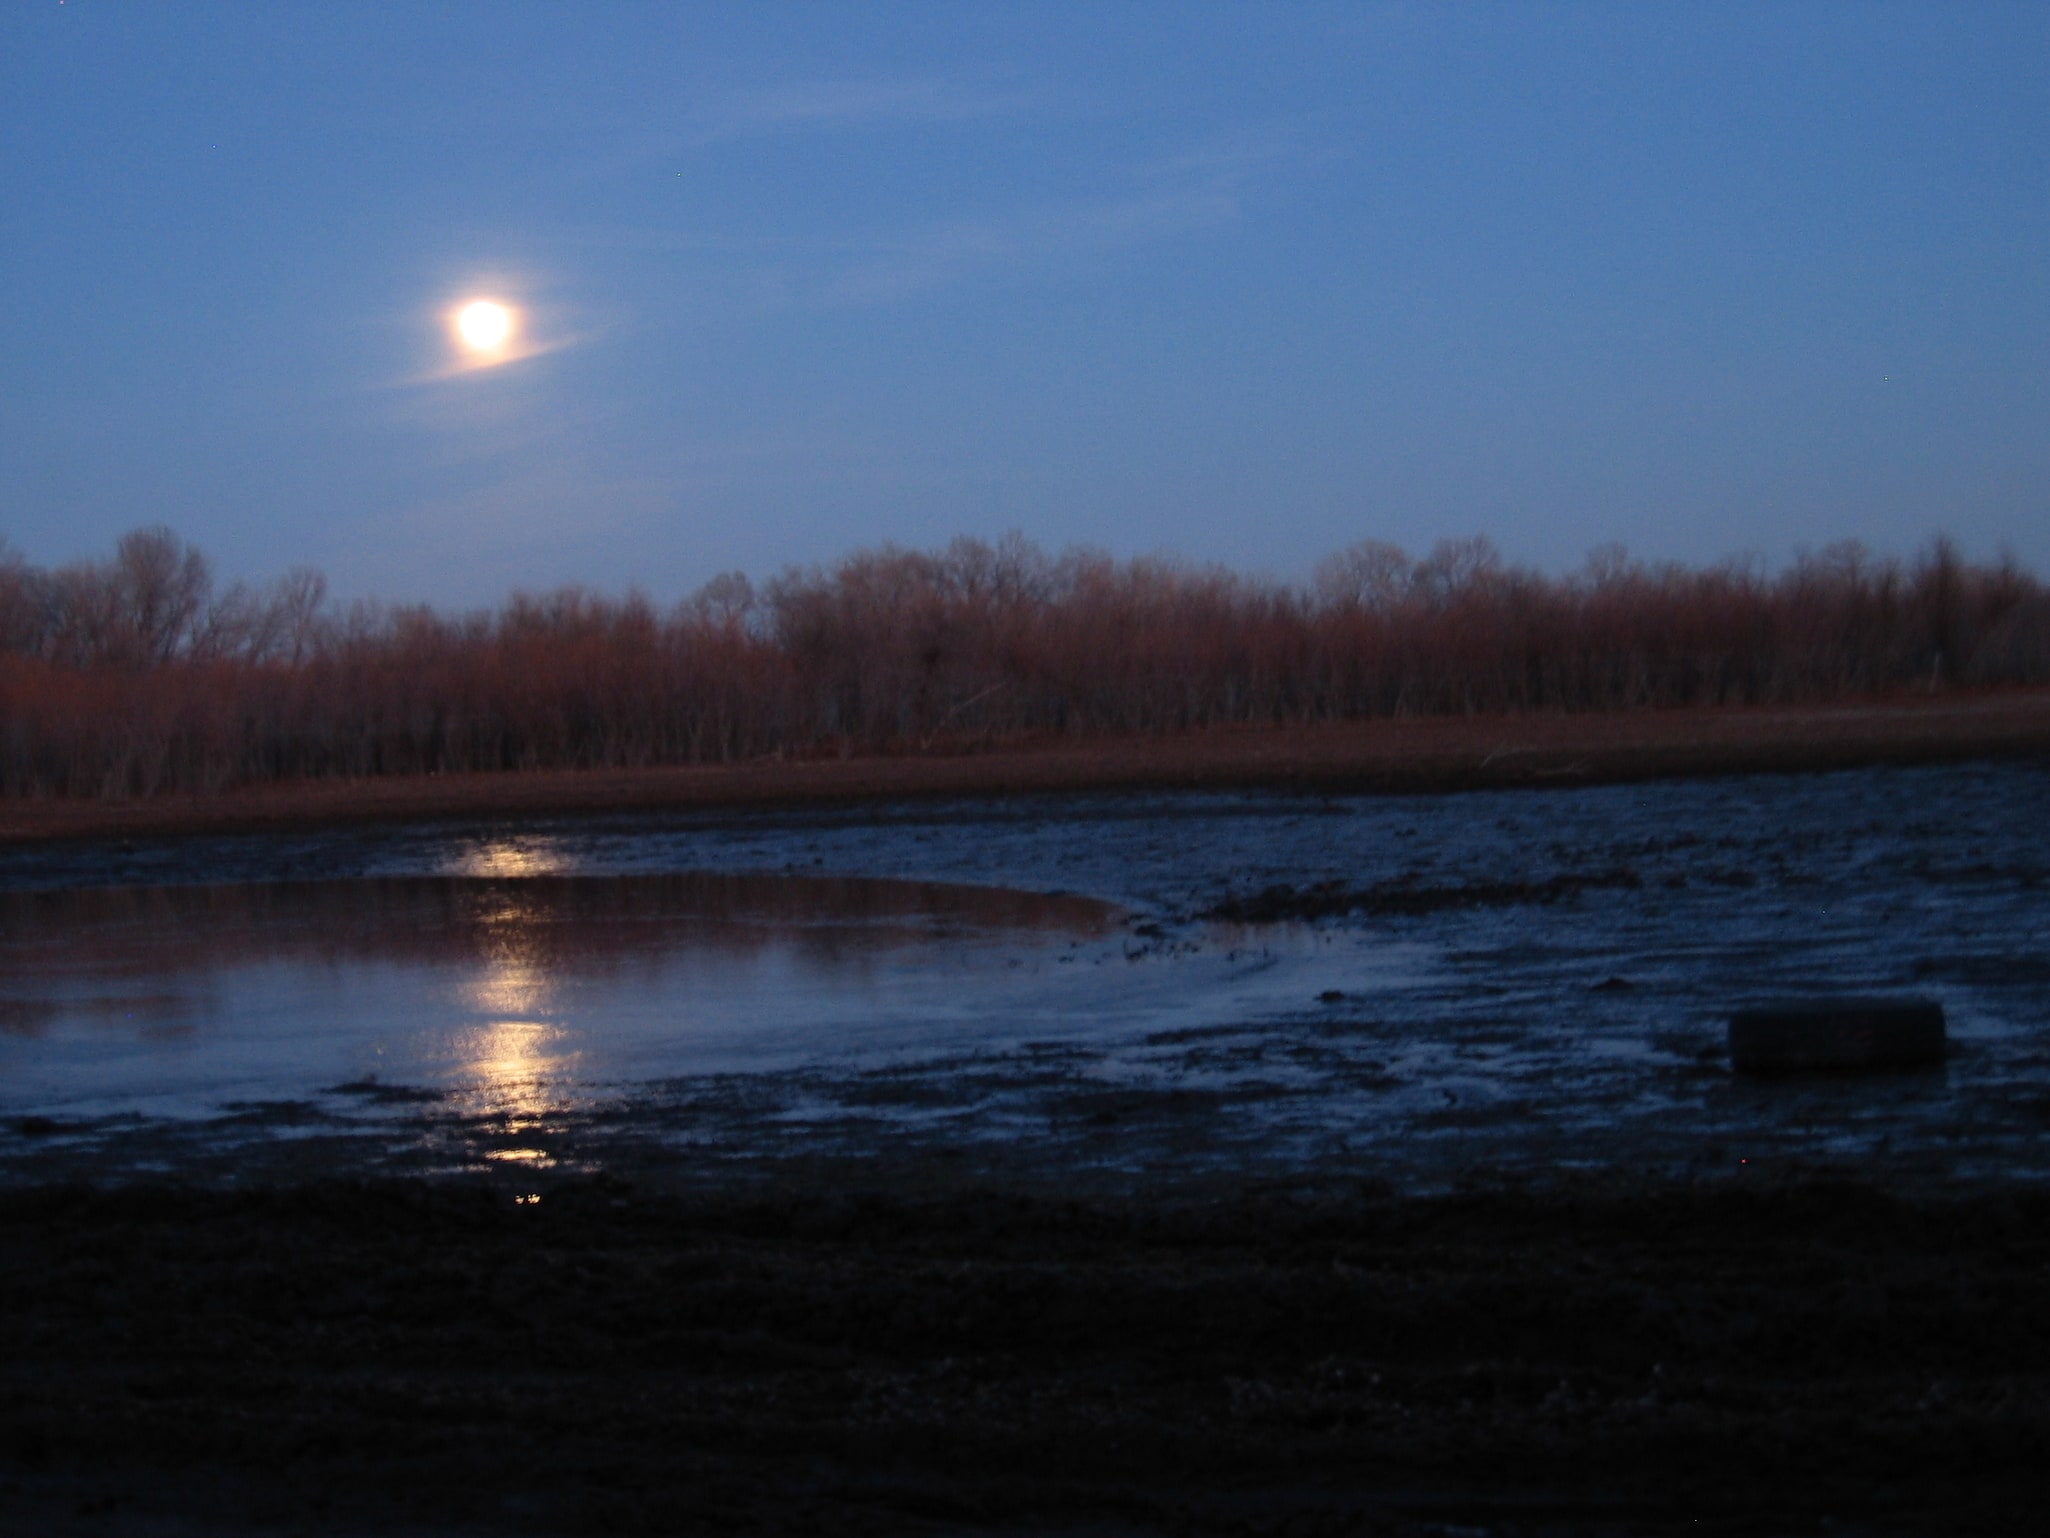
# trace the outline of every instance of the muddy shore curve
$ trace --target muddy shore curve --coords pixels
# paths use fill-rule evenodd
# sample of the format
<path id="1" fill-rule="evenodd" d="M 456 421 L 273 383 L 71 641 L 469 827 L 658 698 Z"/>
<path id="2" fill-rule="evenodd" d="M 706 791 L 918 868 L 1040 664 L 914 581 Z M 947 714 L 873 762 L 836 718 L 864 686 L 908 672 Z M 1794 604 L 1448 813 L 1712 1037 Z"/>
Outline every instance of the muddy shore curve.
<path id="1" fill-rule="evenodd" d="M 926 756 L 772 759 L 734 765 L 393 777 L 252 787 L 220 794 L 120 801 L 0 800 L 0 845 L 83 838 L 303 830 L 348 824 L 658 811 L 713 811 L 874 801 L 1121 791 L 1287 789 L 1332 793 L 1428 793 L 1512 787 L 1551 787 L 1757 772 L 1796 772 L 1999 758 L 2050 760 L 2050 688 L 1888 699 L 1824 706 L 1406 719 L 1301 727 L 1217 729 L 1164 737 L 1042 742 Z"/>

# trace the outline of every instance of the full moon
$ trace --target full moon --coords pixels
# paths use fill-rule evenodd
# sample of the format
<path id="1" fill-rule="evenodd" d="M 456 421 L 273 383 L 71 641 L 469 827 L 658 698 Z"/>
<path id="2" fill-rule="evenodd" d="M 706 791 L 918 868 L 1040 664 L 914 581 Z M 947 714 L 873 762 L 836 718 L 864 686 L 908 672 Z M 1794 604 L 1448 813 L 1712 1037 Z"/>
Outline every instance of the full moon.
<path id="1" fill-rule="evenodd" d="M 455 330 L 464 346 L 476 353 L 491 353 L 503 348 L 511 337 L 515 326 L 514 312 L 506 306 L 494 301 L 480 299 L 463 305 L 455 315 Z"/>

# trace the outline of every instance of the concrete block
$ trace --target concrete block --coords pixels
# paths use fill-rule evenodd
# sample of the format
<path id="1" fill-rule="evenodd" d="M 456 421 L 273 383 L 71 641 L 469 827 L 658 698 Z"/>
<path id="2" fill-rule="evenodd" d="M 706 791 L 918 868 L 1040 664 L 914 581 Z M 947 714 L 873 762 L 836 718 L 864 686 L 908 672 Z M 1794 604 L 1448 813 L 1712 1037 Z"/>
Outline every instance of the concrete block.
<path id="1" fill-rule="evenodd" d="M 1741 1010 L 1729 1017 L 1728 1037 L 1732 1066 L 1739 1073 L 1842 1072 L 1878 1071 L 1940 1065 L 1947 1045 L 1945 1018 L 1941 1003 L 1918 999 L 1846 998 L 1791 1001 Z"/>

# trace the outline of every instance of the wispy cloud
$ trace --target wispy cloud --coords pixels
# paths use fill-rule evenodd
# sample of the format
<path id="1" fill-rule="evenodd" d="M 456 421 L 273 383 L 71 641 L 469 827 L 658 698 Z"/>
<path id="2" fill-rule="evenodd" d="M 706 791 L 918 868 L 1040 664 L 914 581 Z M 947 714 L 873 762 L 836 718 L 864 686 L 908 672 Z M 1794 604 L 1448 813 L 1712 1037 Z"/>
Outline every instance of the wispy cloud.
<path id="1" fill-rule="evenodd" d="M 892 231 L 849 231 L 800 235 L 740 234 L 710 230 L 615 229 L 586 232 L 581 243 L 659 250 L 721 263 L 727 280 L 738 283 L 760 303 L 833 308 L 895 302 L 989 275 L 1049 273 L 1137 248 L 1229 225 L 1241 218 L 1247 194 L 1276 163 L 1297 157 L 1287 141 L 1267 136 L 1222 140 L 1138 165 L 1099 183 L 1092 194 L 924 222 Z"/>
<path id="2" fill-rule="evenodd" d="M 745 88 L 685 89 L 660 103 L 618 104 L 606 114 L 602 143 L 581 166 L 582 175 L 601 179 L 743 141 L 952 125 L 1000 118 L 1035 110 L 1048 101 L 1044 93 L 1007 87 L 969 84 L 937 78 L 800 80 Z"/>
<path id="3" fill-rule="evenodd" d="M 1258 175 L 1288 152 L 1282 142 L 1264 137 L 1219 141 L 1130 170 L 1120 186 L 1097 195 L 990 216 L 944 221 L 844 252 L 838 267 L 816 288 L 817 297 L 829 303 L 884 303 L 990 273 L 1053 270 L 1234 223 L 1241 218 L 1248 188 Z"/>
<path id="4" fill-rule="evenodd" d="M 934 222 L 899 232 L 808 236 L 736 235 L 710 231 L 597 229 L 572 238 L 579 245 L 668 252 L 707 263 L 705 277 L 772 307 L 834 308 L 895 302 L 992 273 L 1047 271 L 1234 221 L 1240 214 L 1240 201 L 1227 189 L 1198 187 L 1150 190 L 1040 206 L 1012 213 Z"/>
<path id="5" fill-rule="evenodd" d="M 486 373 L 573 347 L 593 339 L 591 335 L 559 334 L 547 337 L 522 336 L 503 348 L 484 354 L 468 354 L 452 349 L 444 360 L 434 366 L 391 382 L 392 387 L 433 384 Z"/>
<path id="6" fill-rule="evenodd" d="M 1177 179 L 1237 187 L 1284 161 L 1303 161 L 1306 152 L 1297 135 L 1275 127 L 1219 136 L 1159 159 L 1137 173 L 1161 180 Z"/>
<path id="7" fill-rule="evenodd" d="M 988 273 L 1042 271 L 1231 222 L 1239 216 L 1240 202 L 1229 190 L 1214 186 L 1147 190 L 1120 197 L 1047 206 L 1006 216 L 945 222 L 855 249 L 813 289 L 816 299 L 833 304 L 887 303 Z"/>
<path id="8" fill-rule="evenodd" d="M 1031 92 L 967 87 L 940 79 L 795 82 L 712 97 L 699 105 L 693 126 L 700 140 L 825 129 L 855 129 L 896 125 L 939 124 L 1002 116 L 1032 108 L 1040 99 Z"/>

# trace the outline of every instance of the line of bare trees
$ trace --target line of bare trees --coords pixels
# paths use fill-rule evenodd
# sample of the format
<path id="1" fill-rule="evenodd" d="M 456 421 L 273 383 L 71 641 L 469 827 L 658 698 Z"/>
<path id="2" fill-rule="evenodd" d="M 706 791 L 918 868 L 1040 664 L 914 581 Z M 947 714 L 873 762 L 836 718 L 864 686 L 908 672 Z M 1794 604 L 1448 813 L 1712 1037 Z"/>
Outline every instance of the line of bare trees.
<path id="1" fill-rule="evenodd" d="M 1943 538 L 1908 563 L 1838 544 L 1772 574 L 1753 563 L 1645 566 L 1607 548 L 1565 579 L 1509 566 L 1485 538 L 1444 542 L 1422 560 L 1369 540 L 1327 557 L 1306 589 L 1155 559 L 1120 561 L 1088 549 L 1048 555 L 1014 534 L 994 544 L 962 538 L 938 553 L 876 548 L 826 568 L 790 569 L 761 586 L 730 573 L 665 611 L 638 594 L 613 599 L 576 588 L 515 596 L 490 613 L 328 603 L 321 575 L 301 568 L 267 587 L 215 586 L 207 559 L 163 527 L 126 535 L 110 559 L 40 570 L 0 545 L 0 796 L 139 796 L 291 778 L 739 761 L 766 755 L 948 751 L 1031 736 L 1147 733 L 1241 724 L 1317 722 L 1405 714 L 1608 710 L 1829 700 L 1898 690 L 2050 682 L 2050 590 L 2011 559 L 1973 565 Z"/>

